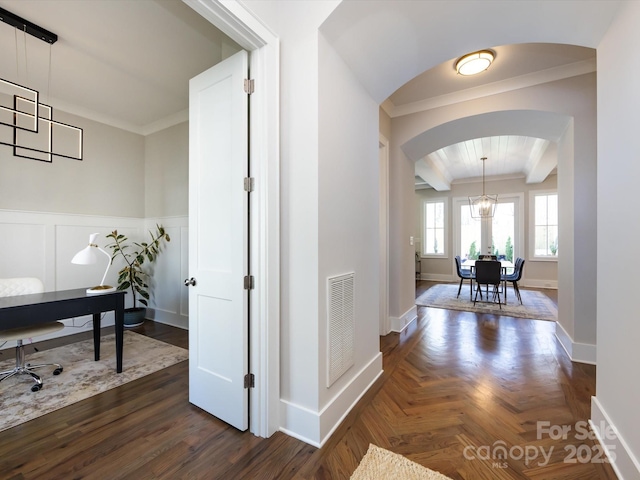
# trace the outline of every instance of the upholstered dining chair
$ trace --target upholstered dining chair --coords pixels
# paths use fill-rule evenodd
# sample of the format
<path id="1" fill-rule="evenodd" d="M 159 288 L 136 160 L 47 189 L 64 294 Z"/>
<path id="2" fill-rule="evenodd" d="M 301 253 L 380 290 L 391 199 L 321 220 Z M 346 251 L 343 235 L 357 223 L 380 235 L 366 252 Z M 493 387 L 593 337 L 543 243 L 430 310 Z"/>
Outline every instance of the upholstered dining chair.
<path id="1" fill-rule="evenodd" d="M 504 282 L 505 300 L 505 305 L 507 301 L 507 282 L 511 282 L 516 296 L 522 306 L 522 299 L 519 290 L 518 282 L 521 280 L 525 261 L 522 257 L 517 257 L 514 263 L 514 269 L 512 273 L 502 275 L 502 281 Z"/>
<path id="2" fill-rule="evenodd" d="M 31 391 L 35 392 L 40 390 L 44 384 L 41 379 L 33 370 L 48 366 L 55 367 L 53 374 L 58 375 L 63 371 L 63 367 L 59 364 L 42 364 L 32 365 L 25 362 L 24 340 L 37 336 L 45 335 L 59 330 L 63 328 L 64 324 L 60 322 L 51 322 L 42 324 L 5 330 L 0 330 L 0 342 L 15 341 L 17 342 L 15 349 L 16 364 L 14 368 L 0 373 L 0 382 L 16 375 L 27 375 L 31 377 L 35 383 L 31 386 Z M 12 278 L 0 279 L 0 297 L 5 297 L 38 293 L 44 292 L 44 286 L 40 279 L 25 277 L 23 278 Z"/>
<path id="3" fill-rule="evenodd" d="M 469 280 L 470 284 L 470 300 L 472 299 L 474 272 L 470 269 L 462 269 L 461 264 L 461 257 L 458 255 L 456 255 L 455 258 L 457 274 L 460 279 L 459 290 L 458 288 L 457 299 L 460 294 L 462 286 L 464 280 Z"/>
<path id="4" fill-rule="evenodd" d="M 475 271 L 476 293 L 473 301 L 475 306 L 478 294 L 481 293 L 481 289 L 483 285 L 487 285 L 487 297 L 489 297 L 488 288 L 489 284 L 493 287 L 492 292 L 494 300 L 497 298 L 501 310 L 500 286 L 502 282 L 501 273 L 502 269 L 501 262 L 497 261 L 479 261 L 475 263 Z"/>

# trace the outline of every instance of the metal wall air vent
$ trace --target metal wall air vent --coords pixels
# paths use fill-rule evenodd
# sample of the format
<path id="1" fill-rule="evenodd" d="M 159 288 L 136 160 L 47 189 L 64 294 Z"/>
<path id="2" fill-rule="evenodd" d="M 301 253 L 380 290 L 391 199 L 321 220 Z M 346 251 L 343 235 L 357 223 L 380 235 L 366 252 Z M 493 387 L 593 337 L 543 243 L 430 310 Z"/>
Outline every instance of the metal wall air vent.
<path id="1" fill-rule="evenodd" d="M 349 274 L 328 278 L 327 305 L 328 324 L 327 329 L 328 334 L 327 375 L 327 389 L 354 364 L 355 311 L 354 296 L 355 273 Z"/>

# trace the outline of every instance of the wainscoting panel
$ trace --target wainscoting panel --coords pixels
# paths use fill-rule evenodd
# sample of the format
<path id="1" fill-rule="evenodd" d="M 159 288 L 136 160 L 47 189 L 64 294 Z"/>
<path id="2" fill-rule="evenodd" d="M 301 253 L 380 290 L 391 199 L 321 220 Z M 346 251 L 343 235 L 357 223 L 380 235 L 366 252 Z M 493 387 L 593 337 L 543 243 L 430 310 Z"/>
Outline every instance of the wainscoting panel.
<path id="1" fill-rule="evenodd" d="M 41 224 L 22 224 L 9 221 L 0 225 L 0 270 L 0 277 L 4 278 L 21 277 L 36 277 L 46 281 L 46 247 L 47 243 L 45 226 Z"/>
<path id="2" fill-rule="evenodd" d="M 134 241 L 147 241 L 148 230 L 154 228 L 156 223 L 164 224 L 172 239 L 156 262 L 152 285 L 152 301 L 147 315 L 159 322 L 187 328 L 188 324 L 188 312 L 184 307 L 188 293 L 182 283 L 187 269 L 188 245 L 186 241 L 188 229 L 188 216 L 180 217 L 145 219 L 126 217 L 114 217 L 0 210 L 0 263 L 0 278 L 34 276 L 42 279 L 47 291 L 90 287 L 99 284 L 109 260 L 107 256 L 94 265 L 76 265 L 71 263 L 72 256 L 86 246 L 91 233 L 99 233 L 97 244 L 109 253 L 107 234 L 116 229 Z M 67 327 L 48 338 L 72 334 L 91 329 L 91 316 L 65 320 Z M 123 266 L 116 262 L 110 269 L 105 283 L 116 286 L 117 272 Z M 113 325 L 113 313 L 106 313 L 102 321 L 103 326 Z M 131 306 L 131 295 L 127 295 L 126 305 Z M 4 349 L 13 347 L 15 343 L 3 345 Z"/>
<path id="3" fill-rule="evenodd" d="M 168 218 L 145 219 L 146 230 L 153 230 L 156 224 L 162 224 L 170 237 L 170 242 L 164 245 L 161 254 L 155 263 L 151 286 L 152 290 L 152 300 L 149 305 L 148 316 L 156 321 L 178 327 L 188 329 L 188 299 L 189 289 L 185 287 L 183 282 L 188 276 L 188 217 L 168 217 Z"/>

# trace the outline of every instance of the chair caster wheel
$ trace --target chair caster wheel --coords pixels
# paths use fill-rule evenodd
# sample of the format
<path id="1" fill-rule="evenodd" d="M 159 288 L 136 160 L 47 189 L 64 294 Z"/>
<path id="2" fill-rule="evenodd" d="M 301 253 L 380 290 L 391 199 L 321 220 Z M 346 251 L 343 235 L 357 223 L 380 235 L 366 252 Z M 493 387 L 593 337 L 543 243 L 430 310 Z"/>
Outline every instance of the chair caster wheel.
<path id="1" fill-rule="evenodd" d="M 31 389 L 32 392 L 36 392 L 40 390 L 42 387 L 42 385 L 36 384 L 32 386 Z"/>
<path id="2" fill-rule="evenodd" d="M 63 367 L 59 367 L 61 368 L 57 368 L 53 371 L 53 375 L 58 375 L 63 372 Z"/>

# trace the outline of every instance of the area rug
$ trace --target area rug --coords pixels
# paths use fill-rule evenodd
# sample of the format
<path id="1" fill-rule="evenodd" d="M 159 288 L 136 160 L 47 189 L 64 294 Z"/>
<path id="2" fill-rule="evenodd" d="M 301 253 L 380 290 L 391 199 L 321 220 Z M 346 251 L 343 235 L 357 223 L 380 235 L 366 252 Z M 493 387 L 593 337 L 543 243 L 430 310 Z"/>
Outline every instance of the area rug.
<path id="1" fill-rule="evenodd" d="M 101 360 L 94 361 L 93 339 L 86 340 L 60 347 L 27 355 L 27 361 L 33 364 L 48 363 L 60 363 L 63 367 L 63 372 L 55 377 L 47 367 L 37 370 L 43 381 L 43 388 L 37 392 L 30 392 L 32 381 L 25 376 L 12 377 L 0 383 L 0 431 L 7 429 L 19 424 L 134 380 L 187 359 L 189 351 L 130 331 L 124 331 L 123 372 L 116 374 L 115 334 L 106 335 L 101 338 Z M 0 371 L 11 369 L 15 364 L 15 359 L 0 362 Z M 14 357 L 14 350 L 3 350 L 2 358 Z"/>
<path id="2" fill-rule="evenodd" d="M 521 306 L 511 286 L 507 293 L 508 305 L 502 305 L 502 310 L 497 303 L 485 303 L 478 301 L 475 306 L 469 299 L 469 287 L 467 281 L 463 286 L 460 296 L 456 298 L 459 286 L 458 284 L 438 284 L 431 287 L 416 300 L 416 305 L 421 306 L 442 308 L 480 313 L 486 313 L 521 318 L 557 321 L 557 308 L 553 301 L 543 293 L 538 291 L 520 289 L 523 303 Z"/>
<path id="3" fill-rule="evenodd" d="M 401 455 L 389 451 L 371 444 L 370 444 L 367 452 L 358 466 L 350 478 L 350 480 L 393 480 L 399 479 L 406 480 L 451 480 L 451 478 L 429 469 L 409 460 Z"/>

